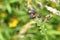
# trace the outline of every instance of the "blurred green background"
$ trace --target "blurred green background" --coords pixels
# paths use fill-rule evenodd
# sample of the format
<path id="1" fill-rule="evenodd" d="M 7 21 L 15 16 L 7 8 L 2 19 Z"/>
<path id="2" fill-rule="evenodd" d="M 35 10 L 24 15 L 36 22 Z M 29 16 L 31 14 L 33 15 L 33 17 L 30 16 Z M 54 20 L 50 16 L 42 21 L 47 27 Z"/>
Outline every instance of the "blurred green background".
<path id="1" fill-rule="evenodd" d="M 60 11 L 60 0 L 56 0 L 56 2 L 55 2 L 52 0 L 53 1 L 49 0 L 0 0 L 0 40 L 60 40 L 60 16 L 56 15 L 49 11 L 44 7 L 46 5 L 56 9 Z M 27 28 L 26 32 L 23 33 L 21 37 L 19 37 L 17 36 L 21 34 L 19 34 L 20 31 L 24 26 L 25 25 L 27 24 L 28 22 L 28 26 L 26 27 L 31 27 L 32 28 Z M 45 18 L 46 14 L 47 15 L 50 14 L 52 15 L 52 19 L 51 17 L 47 22 L 43 22 L 41 23 L 40 21 Z M 31 8 L 35 10 L 33 11 L 36 11 L 35 16 L 33 14 L 34 18 L 30 18 L 30 13 L 29 12 Z M 30 26 L 29 26 L 29 22 L 31 21 L 35 21 L 37 23 L 34 23 Z M 36 16 L 38 15 L 41 14 L 41 17 L 39 18 Z M 38 3 L 42 3 L 43 5 L 42 6 Z"/>

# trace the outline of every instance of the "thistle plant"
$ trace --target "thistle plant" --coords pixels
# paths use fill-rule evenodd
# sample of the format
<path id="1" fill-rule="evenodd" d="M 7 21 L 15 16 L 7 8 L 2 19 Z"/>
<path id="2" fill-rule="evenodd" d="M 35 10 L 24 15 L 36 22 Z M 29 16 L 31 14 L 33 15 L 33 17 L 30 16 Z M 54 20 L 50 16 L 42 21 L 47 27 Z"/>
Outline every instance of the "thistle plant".
<path id="1" fill-rule="evenodd" d="M 0 40 L 60 40 L 60 0 L 0 0 Z"/>

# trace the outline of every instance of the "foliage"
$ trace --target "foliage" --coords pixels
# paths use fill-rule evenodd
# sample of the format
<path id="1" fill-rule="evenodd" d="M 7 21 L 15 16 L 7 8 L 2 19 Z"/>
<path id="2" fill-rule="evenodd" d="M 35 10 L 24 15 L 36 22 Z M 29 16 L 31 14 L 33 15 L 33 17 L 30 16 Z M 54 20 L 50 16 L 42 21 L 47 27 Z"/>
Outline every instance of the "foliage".
<path id="1" fill-rule="evenodd" d="M 60 40 L 60 16 L 57 15 L 52 13 L 53 12 L 48 11 L 44 6 L 46 5 L 56 9 L 60 11 L 60 7 L 59 9 L 60 6 L 60 0 L 58 0 L 59 2 L 56 3 L 52 1 L 48 0 L 49 1 L 45 0 L 0 0 L 0 40 Z M 35 11 L 35 14 L 31 13 L 28 12 L 32 9 Z M 52 15 L 51 19 L 50 17 L 46 17 L 46 15 L 48 15 L 51 14 Z M 22 28 L 23 29 L 24 28 L 23 32 L 24 33 L 20 34 Z M 27 23 L 27 27 L 26 25 Z M 27 32 L 24 32 L 25 31 Z"/>

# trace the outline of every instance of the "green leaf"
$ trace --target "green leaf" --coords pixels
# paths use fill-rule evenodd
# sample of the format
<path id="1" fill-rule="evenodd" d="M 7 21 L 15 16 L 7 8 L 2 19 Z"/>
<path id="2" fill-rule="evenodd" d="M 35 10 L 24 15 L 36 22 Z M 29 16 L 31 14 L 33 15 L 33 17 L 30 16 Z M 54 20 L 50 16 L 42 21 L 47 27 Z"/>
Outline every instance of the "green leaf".
<path id="1" fill-rule="evenodd" d="M 60 35 L 60 32 L 55 30 L 52 30 L 47 33 L 55 35 Z"/>
<path id="2" fill-rule="evenodd" d="M 0 33 L 0 40 L 5 40 L 1 32 Z"/>
<path id="3" fill-rule="evenodd" d="M 13 12 L 12 11 L 11 7 L 9 3 L 6 3 L 5 6 L 9 13 Z"/>
<path id="4" fill-rule="evenodd" d="M 10 3 L 19 2 L 21 0 L 9 0 Z"/>

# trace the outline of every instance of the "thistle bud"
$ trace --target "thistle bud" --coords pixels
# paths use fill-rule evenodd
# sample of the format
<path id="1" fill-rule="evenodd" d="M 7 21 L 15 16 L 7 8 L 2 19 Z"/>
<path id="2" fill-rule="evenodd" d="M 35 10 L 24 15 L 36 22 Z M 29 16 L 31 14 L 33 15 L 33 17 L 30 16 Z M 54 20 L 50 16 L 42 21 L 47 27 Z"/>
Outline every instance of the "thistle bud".
<path id="1" fill-rule="evenodd" d="M 28 12 L 31 14 L 35 14 L 35 10 L 32 10 L 32 9 Z"/>
<path id="2" fill-rule="evenodd" d="M 42 15 L 40 14 L 36 17 L 40 18 Z"/>
<path id="3" fill-rule="evenodd" d="M 30 18 L 35 18 L 36 16 L 32 14 L 31 13 Z"/>

